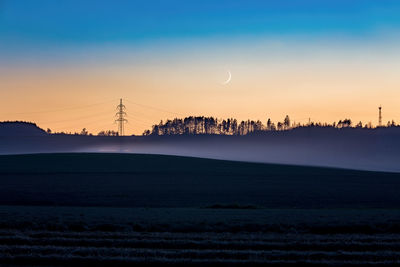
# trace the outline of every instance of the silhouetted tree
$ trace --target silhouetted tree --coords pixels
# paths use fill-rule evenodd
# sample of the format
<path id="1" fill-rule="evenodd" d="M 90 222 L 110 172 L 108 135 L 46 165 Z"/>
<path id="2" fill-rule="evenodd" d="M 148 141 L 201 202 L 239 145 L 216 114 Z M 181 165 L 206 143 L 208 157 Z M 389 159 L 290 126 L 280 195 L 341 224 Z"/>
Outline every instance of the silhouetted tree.
<path id="1" fill-rule="evenodd" d="M 110 130 L 106 131 L 101 131 L 96 135 L 99 136 L 117 136 L 120 134 L 116 131 Z"/>
<path id="2" fill-rule="evenodd" d="M 236 119 L 233 119 L 231 126 L 231 130 L 233 135 L 237 135 L 238 134 L 237 131 L 238 123 Z"/>
<path id="3" fill-rule="evenodd" d="M 267 130 L 271 130 L 271 127 L 272 123 L 270 118 L 268 118 L 267 123 L 266 127 L 267 125 Z"/>
<path id="4" fill-rule="evenodd" d="M 283 125 L 284 125 L 284 129 L 289 129 L 290 127 L 290 119 L 288 115 L 285 116 L 287 117 L 285 117 Z"/>
<path id="5" fill-rule="evenodd" d="M 81 132 L 80 131 L 80 135 L 85 135 L 85 136 L 89 134 L 89 132 L 85 129 L 87 128 L 83 128 Z"/>
<path id="6" fill-rule="evenodd" d="M 151 134 L 154 135 L 160 135 L 159 126 L 157 125 L 153 125 Z"/>
<path id="7" fill-rule="evenodd" d="M 343 120 L 339 120 L 338 124 L 337 125 L 338 128 L 350 127 L 352 123 L 353 122 L 349 119 L 345 119 Z"/>
<path id="8" fill-rule="evenodd" d="M 277 125 L 277 130 L 280 131 L 283 129 L 283 123 L 282 122 L 278 122 Z"/>

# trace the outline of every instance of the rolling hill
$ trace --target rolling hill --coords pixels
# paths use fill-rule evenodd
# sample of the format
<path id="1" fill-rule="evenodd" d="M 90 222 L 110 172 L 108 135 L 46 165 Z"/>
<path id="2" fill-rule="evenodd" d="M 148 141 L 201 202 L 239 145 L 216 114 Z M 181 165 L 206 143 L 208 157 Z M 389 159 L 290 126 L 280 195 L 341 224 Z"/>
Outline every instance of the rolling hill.
<path id="1" fill-rule="evenodd" d="M 23 122 L 0 122 L 0 137 L 25 137 L 44 136 L 48 134 L 42 129 L 38 127 L 35 123 Z"/>
<path id="2" fill-rule="evenodd" d="M 339 265 L 388 265 L 398 263 L 400 258 L 399 198 L 400 174 L 286 165 L 253 163 L 160 155 L 67 153 L 60 154 L 9 155 L 0 157 L 0 266 L 110 266 L 153 265 L 202 266 L 273 265 L 286 266 L 290 264 Z"/>
<path id="3" fill-rule="evenodd" d="M 400 174 L 392 173 L 359 171 L 340 169 L 252 163 L 159 155 L 123 154 L 99 154 L 71 153 L 69 154 L 45 154 L 0 156 L 0 205 L 110 206 L 119 207 L 203 207 L 215 205 L 235 205 L 275 208 L 396 208 L 400 206 L 400 196 L 398 192 L 400 185 Z"/>

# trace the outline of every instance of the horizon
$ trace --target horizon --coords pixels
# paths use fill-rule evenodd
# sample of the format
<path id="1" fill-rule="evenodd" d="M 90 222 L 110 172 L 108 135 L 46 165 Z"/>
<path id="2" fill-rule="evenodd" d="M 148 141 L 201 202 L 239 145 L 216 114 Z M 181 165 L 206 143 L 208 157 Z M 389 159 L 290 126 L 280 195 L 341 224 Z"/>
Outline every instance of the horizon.
<path id="1" fill-rule="evenodd" d="M 255 1 L 220 2 L 206 1 L 191 3 L 176 0 L 166 3 L 159 1 L 138 2 L 134 1 L 101 1 L 81 3 L 77 1 L 4 1 L 0 2 L 0 86 L 1 90 L 0 121 L 13 120 L 33 121 L 44 129 L 49 128 L 56 132 L 79 132 L 83 127 L 95 134 L 103 130 L 118 130 L 114 120 L 119 98 L 123 97 L 129 121 L 125 133 L 139 135 L 161 120 L 195 115 L 228 118 L 261 120 L 264 124 L 269 117 L 273 122 L 282 121 L 287 114 L 294 121 L 304 124 L 309 121 L 330 123 L 348 118 L 355 122 L 378 124 L 378 106 L 383 106 L 383 126 L 388 121 L 400 122 L 400 81 L 397 77 L 400 69 L 399 3 L 395 1 L 327 1 L 323 3 L 314 0 L 273 2 Z"/>
<path id="2" fill-rule="evenodd" d="M 290 119 L 290 116 L 287 115 L 282 121 L 273 121 L 268 119 L 266 123 L 260 120 L 255 120 L 249 119 L 240 121 L 235 118 L 221 118 L 201 116 L 176 117 L 172 119 L 162 120 L 158 123 L 154 123 L 151 127 L 145 130 L 140 134 L 135 134 L 124 132 L 122 136 L 146 136 L 153 135 L 160 136 L 165 135 L 169 136 L 174 135 L 232 135 L 243 136 L 256 133 L 275 132 L 288 131 L 303 128 L 319 128 L 348 129 L 367 129 L 371 130 L 396 127 L 397 129 L 400 125 L 393 120 L 379 125 L 373 125 L 370 121 L 369 123 L 355 122 L 348 118 L 330 123 L 326 122 L 318 122 L 310 121 L 306 123 L 299 123 Z M 85 127 L 78 131 L 71 132 L 61 131 L 54 131 L 49 128 L 45 128 L 33 121 L 8 121 L 0 121 L 0 124 L 28 124 L 34 126 L 48 134 L 63 135 L 79 135 L 102 136 L 121 136 L 119 130 L 109 129 L 104 129 L 96 133 Z M 12 136 L 12 132 L 9 132 L 10 136 Z"/>

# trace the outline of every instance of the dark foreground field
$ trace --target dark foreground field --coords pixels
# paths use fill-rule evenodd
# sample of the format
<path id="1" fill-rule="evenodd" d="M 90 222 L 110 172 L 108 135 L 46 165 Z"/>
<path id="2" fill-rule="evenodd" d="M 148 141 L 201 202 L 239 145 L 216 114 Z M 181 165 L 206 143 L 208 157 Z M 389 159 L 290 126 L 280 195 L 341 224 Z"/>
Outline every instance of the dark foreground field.
<path id="1" fill-rule="evenodd" d="M 0 265 L 11 266 L 29 265 L 36 266 L 74 265 L 117 266 L 136 264 L 176 264 L 185 265 L 224 264 L 228 266 L 236 264 L 272 264 L 283 265 L 304 263 L 336 265 L 349 264 L 357 265 L 364 264 L 388 265 L 400 263 L 400 174 L 357 171 L 323 168 L 261 164 L 153 155 L 89 154 L 44 154 L 40 155 L 0 156 Z"/>

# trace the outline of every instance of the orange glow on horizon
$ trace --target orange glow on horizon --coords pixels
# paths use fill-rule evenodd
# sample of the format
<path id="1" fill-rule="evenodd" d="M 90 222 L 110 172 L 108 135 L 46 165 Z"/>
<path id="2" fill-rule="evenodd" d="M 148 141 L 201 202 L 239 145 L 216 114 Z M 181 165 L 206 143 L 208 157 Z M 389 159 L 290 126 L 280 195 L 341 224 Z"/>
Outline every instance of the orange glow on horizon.
<path id="1" fill-rule="evenodd" d="M 0 70 L 0 94 L 2 101 L 0 108 L 0 121 L 9 120 L 20 120 L 36 122 L 43 129 L 49 128 L 56 132 L 79 132 L 85 127 L 95 135 L 102 130 L 117 130 L 117 125 L 113 123 L 119 98 L 125 99 L 129 122 L 126 126 L 126 134 L 141 134 L 159 121 L 193 115 L 213 116 L 219 118 L 236 118 L 240 120 L 255 119 L 266 123 L 267 118 L 271 118 L 274 122 L 281 121 L 288 114 L 294 122 L 307 123 L 309 118 L 316 122 L 332 122 L 347 118 L 355 122 L 378 124 L 378 105 L 383 105 L 383 124 L 392 119 L 400 123 L 400 80 L 398 74 L 400 67 L 397 52 L 380 50 L 375 54 L 363 56 L 365 52 L 356 53 L 335 51 L 314 53 L 309 51 L 305 54 L 297 53 L 285 54 L 283 49 L 279 55 L 264 53 L 257 60 L 257 53 L 240 55 L 236 50 L 220 56 L 221 50 L 205 51 L 197 56 L 189 53 L 172 62 L 173 54 L 146 62 L 127 59 L 100 59 L 92 64 L 79 62 L 72 64 L 63 64 L 17 67 Z M 226 80 L 228 68 L 232 74 L 232 80 L 226 86 L 220 83 Z"/>

